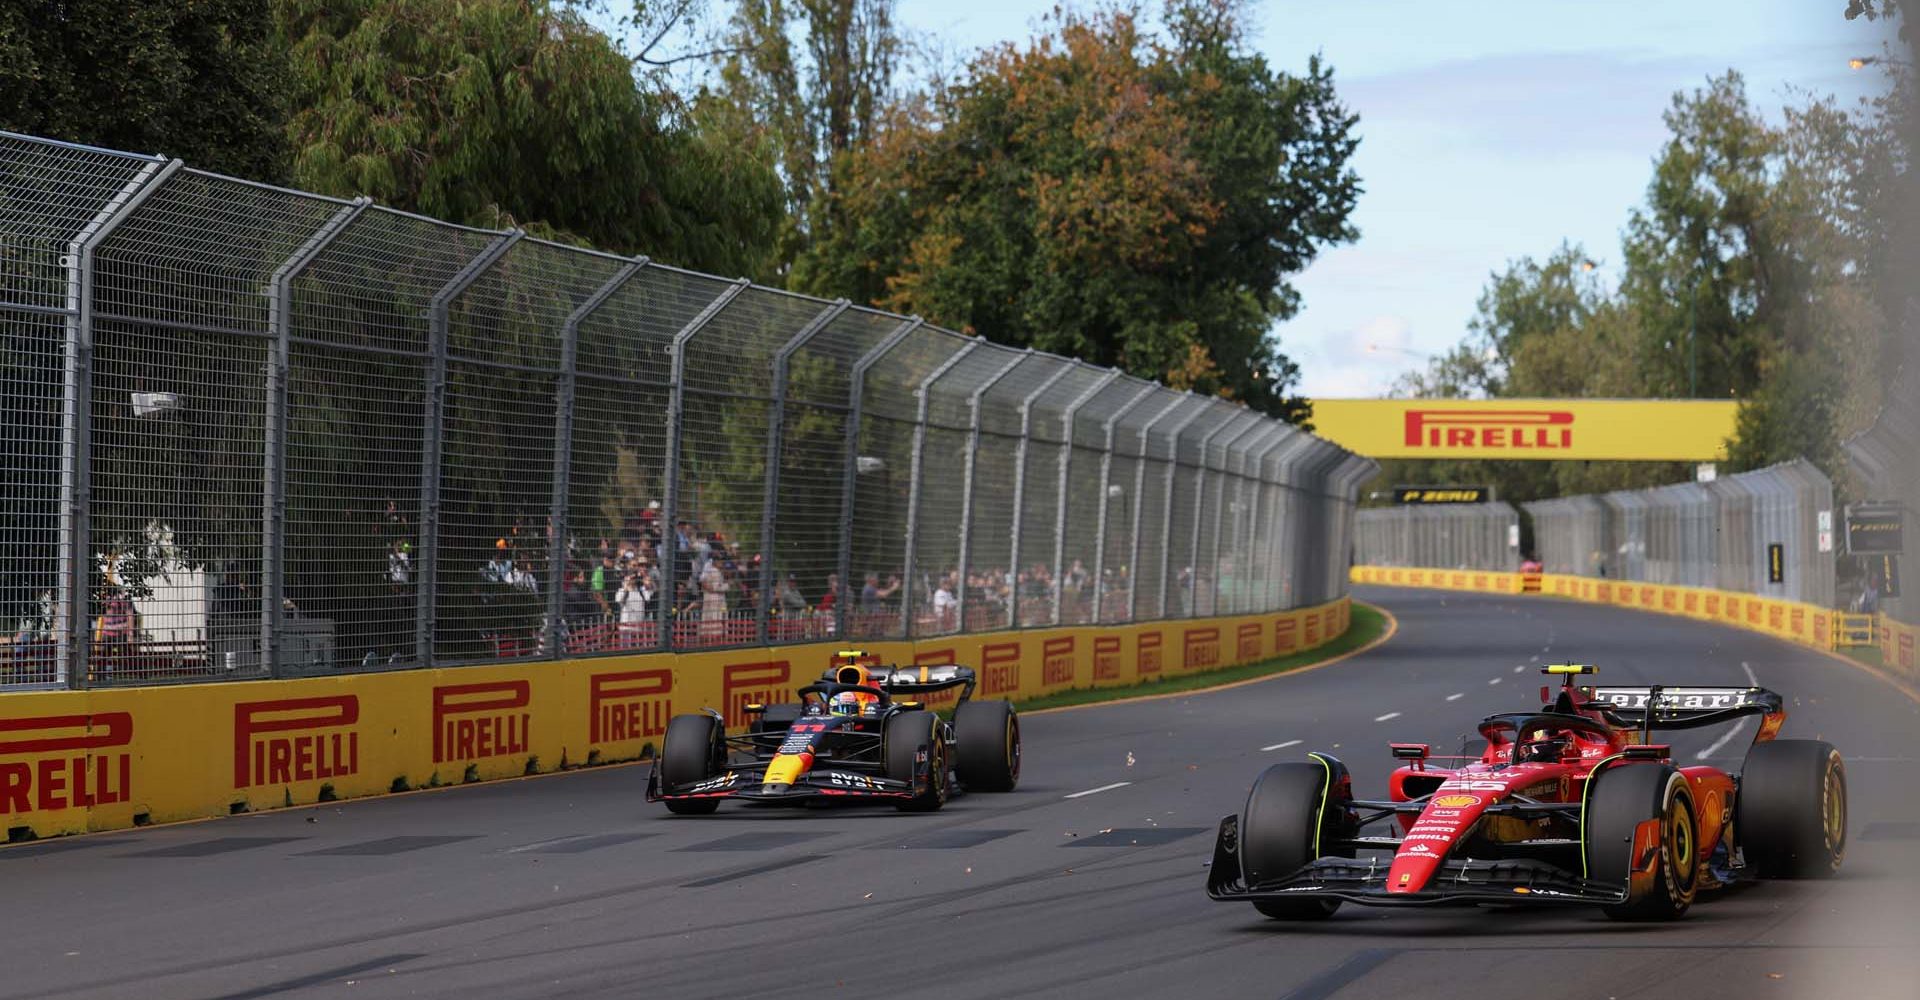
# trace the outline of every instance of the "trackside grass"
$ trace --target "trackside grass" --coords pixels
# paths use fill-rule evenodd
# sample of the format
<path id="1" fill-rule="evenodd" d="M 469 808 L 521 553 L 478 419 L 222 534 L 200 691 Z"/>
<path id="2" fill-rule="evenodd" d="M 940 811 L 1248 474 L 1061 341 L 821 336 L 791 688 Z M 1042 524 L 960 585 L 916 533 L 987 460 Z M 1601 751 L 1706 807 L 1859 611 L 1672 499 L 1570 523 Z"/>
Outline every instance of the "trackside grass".
<path id="1" fill-rule="evenodd" d="M 1372 606 L 1353 601 L 1349 631 L 1335 640 L 1317 648 L 1287 656 L 1215 671 L 1174 676 L 1120 688 L 1080 689 L 1060 692 L 1014 702 L 1017 712 L 1028 713 L 1101 703 L 1158 697 L 1202 691 L 1298 670 L 1348 655 L 1381 641 L 1392 633 L 1393 623 L 1389 615 Z"/>

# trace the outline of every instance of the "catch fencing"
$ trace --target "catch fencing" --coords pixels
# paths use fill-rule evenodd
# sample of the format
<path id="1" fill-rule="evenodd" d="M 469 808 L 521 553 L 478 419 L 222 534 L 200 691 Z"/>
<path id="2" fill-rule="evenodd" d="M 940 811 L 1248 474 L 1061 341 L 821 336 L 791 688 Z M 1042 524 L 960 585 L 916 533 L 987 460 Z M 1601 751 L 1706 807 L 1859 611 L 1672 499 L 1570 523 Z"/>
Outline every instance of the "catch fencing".
<path id="1" fill-rule="evenodd" d="M 1846 442 L 1846 453 L 1863 501 L 1897 505 L 1906 512 L 1901 551 L 1892 555 L 1891 566 L 1883 559 L 1864 559 L 1851 569 L 1848 607 L 1861 607 L 1860 598 L 1871 585 L 1876 595 L 1870 609 L 1896 621 L 1920 625 L 1920 600 L 1906 591 L 1915 584 L 1899 577 L 1902 570 L 1920 573 L 1920 533 L 1912 522 L 1916 498 L 1920 498 L 1920 370 L 1909 366 L 1890 386 L 1885 403 L 1874 425 Z M 1910 632 L 1905 653 L 1911 662 L 1912 648 Z M 1895 657 L 1889 643 L 1888 662 Z"/>
<path id="2" fill-rule="evenodd" d="M 1356 513 L 1356 560 L 1359 565 L 1509 571 L 1518 568 L 1519 513 L 1505 501 L 1474 504 L 1409 505 L 1363 509 Z"/>
<path id="3" fill-rule="evenodd" d="M 1532 519 L 1538 557 L 1548 573 L 1734 591 L 1829 608 L 1835 603 L 1836 518 L 1831 482 L 1809 462 L 1797 461 L 1705 482 L 1538 501 L 1522 505 Z"/>
<path id="4" fill-rule="evenodd" d="M 947 632 L 1249 613 L 1322 604 L 1345 593 L 1355 491 L 1373 463 L 1225 400 L 1177 392 L 1111 370 L 955 334 L 919 320 L 573 247 L 210 174 L 180 163 L 0 133 L 0 408 L 4 408 L 0 604 L 8 626 L 0 687 L 51 687 L 282 676 L 813 640 L 903 639 Z"/>

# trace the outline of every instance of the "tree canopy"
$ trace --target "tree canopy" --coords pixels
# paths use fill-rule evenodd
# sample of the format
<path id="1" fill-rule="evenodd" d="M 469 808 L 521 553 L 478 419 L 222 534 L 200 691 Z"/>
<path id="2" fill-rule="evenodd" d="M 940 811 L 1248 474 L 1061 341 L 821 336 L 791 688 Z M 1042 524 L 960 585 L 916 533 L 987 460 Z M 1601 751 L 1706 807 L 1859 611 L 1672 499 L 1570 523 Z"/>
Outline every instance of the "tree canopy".
<path id="1" fill-rule="evenodd" d="M 1289 394 L 1298 372 L 1268 337 L 1271 324 L 1298 311 L 1298 295 L 1287 282 L 1325 246 L 1356 237 L 1347 219 L 1361 188 L 1348 162 L 1357 145 L 1356 118 L 1338 102 L 1330 69 L 1315 59 L 1301 77 L 1278 72 L 1247 48 L 1232 3 L 1171 4 L 1164 36 L 1148 33 L 1131 7 L 1055 13 L 1048 34 L 1023 47 L 1004 45 L 981 54 L 956 78 L 892 107 L 870 141 L 838 160 L 827 212 L 835 220 L 795 262 L 793 284 L 803 290 L 846 294 L 1005 343 L 1053 351 L 1199 391 L 1227 395 L 1296 422 L 1307 417 L 1306 402 Z"/>

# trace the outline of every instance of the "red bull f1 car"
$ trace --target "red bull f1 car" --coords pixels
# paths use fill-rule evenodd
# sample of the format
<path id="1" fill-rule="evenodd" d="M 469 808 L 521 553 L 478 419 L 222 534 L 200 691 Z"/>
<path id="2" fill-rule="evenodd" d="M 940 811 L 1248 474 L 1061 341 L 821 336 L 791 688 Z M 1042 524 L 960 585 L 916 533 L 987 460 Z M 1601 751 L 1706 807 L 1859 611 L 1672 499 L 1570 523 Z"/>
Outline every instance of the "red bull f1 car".
<path id="1" fill-rule="evenodd" d="M 821 680 L 798 690 L 798 703 L 746 706 L 751 720 L 745 733 L 728 735 L 722 715 L 714 711 L 676 716 L 669 721 L 661 755 L 650 773 L 645 799 L 662 802 L 675 814 L 709 814 L 724 800 L 787 805 L 832 802 L 888 802 L 905 811 L 936 811 L 957 791 L 1010 792 L 1018 782 L 1022 755 L 1018 717 L 1007 701 L 972 701 L 976 673 L 966 666 L 874 666 L 863 651 L 842 651 Z M 951 721 L 945 720 L 913 698 L 960 688 Z"/>
<path id="2" fill-rule="evenodd" d="M 1843 863 L 1847 834 L 1847 786 L 1841 755 L 1826 741 L 1775 739 L 1786 718 L 1781 696 L 1762 688 L 1649 687 L 1614 688 L 1575 686 L 1575 678 L 1594 668 L 1569 664 L 1544 671 L 1566 676 L 1556 698 L 1544 687 L 1540 711 L 1491 715 L 1478 724 L 1484 747 L 1471 743 L 1462 757 L 1434 758 L 1426 744 L 1389 744 L 1401 766 L 1390 775 L 1387 800 L 1356 800 L 1346 766 L 1326 753 L 1270 767 L 1255 781 L 1243 814 L 1221 820 L 1207 886 L 1215 900 L 1251 902 L 1266 917 L 1297 920 L 1329 917 L 1343 902 L 1382 906 L 1502 903 L 1594 905 L 1617 919 L 1673 919 L 1684 915 L 1699 894 L 1747 878 L 1830 876 Z M 1655 732 L 1729 724 L 1750 715 L 1762 719 L 1739 773 L 1709 766 L 1676 766 L 1668 745 L 1653 742 Z M 1366 835 L 1378 823 L 1387 833 Z"/>

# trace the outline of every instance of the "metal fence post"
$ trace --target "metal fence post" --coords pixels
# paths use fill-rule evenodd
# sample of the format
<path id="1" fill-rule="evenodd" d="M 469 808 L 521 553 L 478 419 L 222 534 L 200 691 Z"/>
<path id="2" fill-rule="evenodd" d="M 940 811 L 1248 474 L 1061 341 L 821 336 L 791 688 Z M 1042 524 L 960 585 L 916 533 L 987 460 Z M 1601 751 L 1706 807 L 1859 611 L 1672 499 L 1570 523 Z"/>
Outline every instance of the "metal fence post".
<path id="1" fill-rule="evenodd" d="M 1167 617 L 1167 610 L 1169 590 L 1168 575 L 1171 564 L 1171 529 L 1173 518 L 1173 503 L 1179 463 L 1179 441 L 1186 428 L 1202 416 L 1216 409 L 1221 405 L 1215 400 L 1209 400 L 1208 405 L 1198 408 L 1172 429 L 1170 456 L 1165 482 L 1163 508 L 1166 520 L 1163 534 L 1166 538 L 1161 549 L 1159 618 L 1163 620 Z M 1198 512 L 1196 507 L 1193 533 L 1198 536 Z M 1193 558 L 1194 552 L 1188 551 L 1189 559 Z"/>
<path id="2" fill-rule="evenodd" d="M 907 319 L 859 359 L 850 373 L 849 396 L 843 471 L 840 547 L 837 566 L 842 592 L 835 596 L 835 635 L 842 639 L 848 638 L 849 606 L 853 592 L 851 554 L 857 481 L 857 464 L 864 394 L 864 383 L 867 372 L 895 347 L 925 323 L 916 316 Z"/>
<path id="3" fill-rule="evenodd" d="M 56 678 L 77 689 L 88 686 L 89 648 L 88 635 L 90 566 L 92 360 L 94 344 L 94 266 L 97 249 L 184 165 L 178 160 L 154 162 L 139 170 L 69 242 L 66 264 L 68 268 L 64 390 L 62 411 L 60 571 L 56 609 L 61 621 L 55 623 L 57 655 Z"/>
<path id="4" fill-rule="evenodd" d="M 1114 449 L 1114 430 L 1119 420 L 1159 388 L 1150 382 L 1113 413 L 1103 425 L 1103 449 L 1101 458 L 1098 500 L 1100 505 L 1097 518 L 1095 558 L 1093 572 L 1094 597 L 1091 618 L 1092 624 L 1102 623 L 1102 608 L 1105 596 L 1106 540 L 1108 526 L 1109 492 Z"/>
<path id="5" fill-rule="evenodd" d="M 1260 510 L 1265 505 L 1267 521 L 1275 518 L 1270 497 L 1278 485 L 1266 479 L 1265 467 L 1268 457 L 1291 437 L 1291 427 L 1283 425 L 1268 444 L 1257 453 L 1254 460 L 1253 480 L 1256 484 L 1256 499 L 1253 519 L 1254 531 L 1250 543 L 1256 552 L 1261 551 L 1261 540 L 1269 543 L 1263 556 L 1264 570 L 1260 582 L 1259 606 L 1253 610 L 1259 613 L 1273 611 L 1272 579 L 1276 571 L 1271 543 L 1275 528 L 1260 517 Z"/>
<path id="6" fill-rule="evenodd" d="M 1021 430 L 1016 447 L 1014 491 L 1010 537 L 1011 557 L 1009 562 L 1015 581 L 1015 591 L 1009 603 L 1008 628 L 1020 626 L 1018 584 L 1020 568 L 1021 545 L 1024 525 L 1024 500 L 1026 473 L 1026 459 L 1031 437 L 1031 410 L 1038 398 L 1078 366 L 1078 362 L 1063 360 L 1061 367 L 1024 398 L 1020 406 Z"/>
<path id="7" fill-rule="evenodd" d="M 1221 614 L 1220 592 L 1221 588 L 1220 549 L 1223 515 L 1232 513 L 1232 509 L 1225 501 L 1225 478 L 1231 474 L 1236 480 L 1236 505 L 1238 501 L 1239 488 L 1244 479 L 1241 475 L 1229 473 L 1224 467 L 1221 471 L 1222 481 L 1221 488 L 1215 498 L 1216 512 L 1213 534 L 1211 563 L 1214 567 L 1212 607 L 1215 615 Z M 1257 420 L 1245 430 L 1230 438 L 1226 444 L 1226 454 L 1223 458 L 1223 468 L 1232 457 L 1234 446 L 1256 432 L 1264 432 L 1269 426 Z"/>
<path id="8" fill-rule="evenodd" d="M 973 530 L 973 506 L 977 459 L 982 435 L 980 412 L 981 400 L 988 391 L 1015 368 L 1035 353 L 1030 347 L 1014 357 L 984 381 L 969 395 L 969 435 L 964 456 L 962 505 L 959 534 L 958 577 L 955 596 L 960 612 L 959 631 L 965 632 L 968 594 L 968 577 L 971 569 L 970 552 Z"/>
<path id="9" fill-rule="evenodd" d="M 684 420 L 685 350 L 688 341 L 734 299 L 751 287 L 750 279 L 740 278 L 733 283 L 676 333 L 671 343 L 670 394 L 667 431 L 666 486 L 663 513 L 664 521 L 660 556 L 663 578 L 658 613 L 661 649 L 674 649 L 674 613 L 677 607 L 680 582 L 677 577 L 680 469 Z"/>
<path id="10" fill-rule="evenodd" d="M 1055 550 L 1053 564 L 1051 623 L 1057 626 L 1061 621 L 1061 602 L 1064 580 L 1065 531 L 1066 527 L 1069 479 L 1077 412 L 1083 405 L 1122 375 L 1119 370 L 1110 370 L 1069 404 L 1063 413 L 1062 423 L 1064 440 L 1058 464 L 1058 485 L 1055 524 Z"/>
<path id="11" fill-rule="evenodd" d="M 288 399 L 292 345 L 292 282 L 367 209 L 372 200 L 361 196 L 337 212 L 275 271 L 270 285 L 269 330 L 275 341 L 267 374 L 264 456 L 260 655 L 269 677 L 278 677 L 280 668 L 279 645 L 285 595 L 284 562 L 286 506 L 286 466 L 289 429 Z"/>
<path id="12" fill-rule="evenodd" d="M 1150 446 L 1150 430 L 1192 396 L 1191 391 L 1171 398 L 1163 409 L 1141 427 L 1139 434 L 1140 458 L 1136 465 L 1133 489 L 1134 500 L 1131 515 L 1131 538 L 1127 564 L 1131 587 L 1128 608 L 1129 621 L 1138 618 L 1138 586 L 1144 576 L 1140 563 L 1140 543 L 1144 506 L 1144 486 Z M 1164 570 L 1159 587 L 1164 594 Z M 1163 548 L 1165 532 L 1163 528 Z"/>
<path id="13" fill-rule="evenodd" d="M 929 416 L 931 386 L 985 341 L 976 338 L 966 344 L 925 376 L 916 388 L 916 415 L 910 461 L 909 493 L 903 566 L 904 590 L 901 602 L 902 637 L 912 638 L 912 611 L 914 603 L 916 555 L 918 536 L 919 503 L 921 496 L 924 444 Z"/>
<path id="14" fill-rule="evenodd" d="M 767 446 L 767 469 L 760 537 L 764 556 L 758 583 L 761 595 L 756 632 L 759 642 L 770 642 L 770 623 L 777 577 L 776 566 L 777 512 L 784 444 L 786 388 L 791 358 L 813 337 L 828 326 L 850 307 L 849 300 L 839 299 L 792 336 L 775 354 L 772 364 L 772 379 Z"/>
<path id="15" fill-rule="evenodd" d="M 1194 514 L 1189 554 L 1194 566 L 1193 597 L 1189 617 L 1197 617 L 1199 613 L 1198 588 L 1198 568 L 1200 564 L 1199 546 L 1201 537 L 1202 510 L 1206 501 L 1206 491 L 1208 455 L 1213 439 L 1234 423 L 1234 414 L 1229 412 L 1220 423 L 1201 439 L 1195 487 Z M 1216 533 L 1218 526 L 1218 518 L 1216 509 Z M 1214 541 L 1217 550 L 1217 532 Z M 1216 566 L 1214 576 L 1218 577 Z"/>
<path id="16" fill-rule="evenodd" d="M 560 373 L 556 381 L 553 491 L 551 497 L 547 613 L 542 646 L 550 657 L 561 658 L 566 654 L 565 601 L 565 570 L 570 541 L 570 498 L 574 420 L 578 375 L 578 342 L 580 325 L 648 264 L 648 257 L 642 256 L 625 265 L 570 313 L 561 327 Z"/>
<path id="17" fill-rule="evenodd" d="M 424 668 L 432 665 L 436 610 L 439 509 L 449 346 L 450 303 L 497 262 L 526 234 L 514 229 L 500 235 L 438 290 L 430 301 L 430 358 L 424 405 L 420 503 L 421 558 L 419 563 L 416 611 L 416 665 Z"/>

